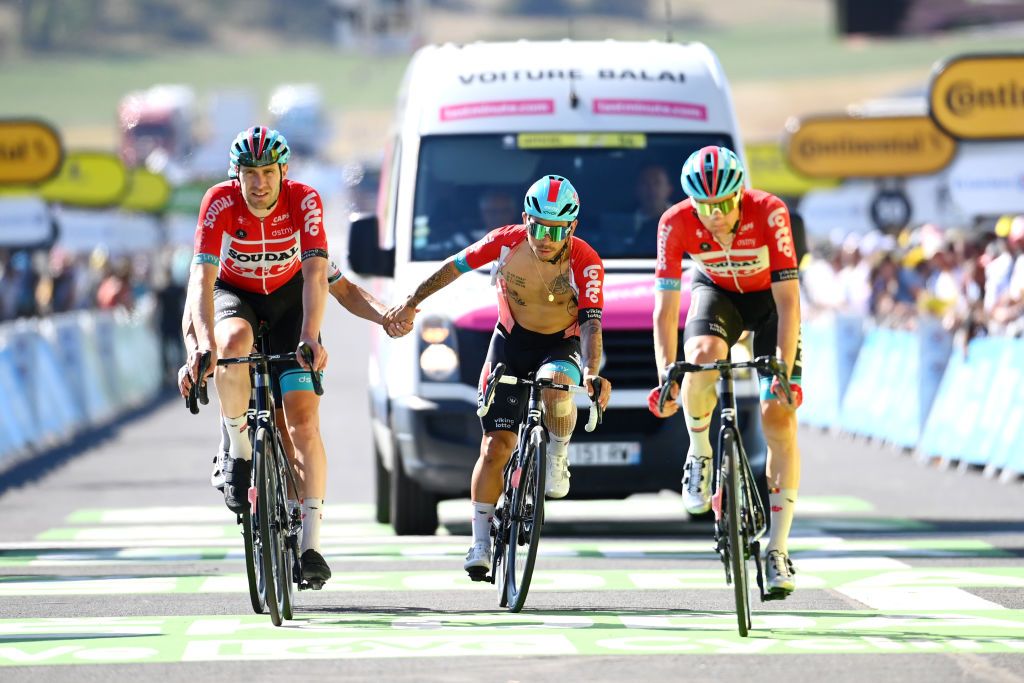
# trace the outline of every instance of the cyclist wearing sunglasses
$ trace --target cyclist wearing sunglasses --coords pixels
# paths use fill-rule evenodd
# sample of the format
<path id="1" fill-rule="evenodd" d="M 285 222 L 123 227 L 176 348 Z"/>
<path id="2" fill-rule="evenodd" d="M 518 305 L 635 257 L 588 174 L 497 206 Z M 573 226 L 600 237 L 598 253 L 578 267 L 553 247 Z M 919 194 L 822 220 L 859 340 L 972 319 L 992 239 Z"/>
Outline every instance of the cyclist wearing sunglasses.
<path id="1" fill-rule="evenodd" d="M 786 596 L 795 586 L 787 546 L 799 482 L 800 466 L 795 409 L 801 404 L 800 311 L 797 264 L 788 209 L 778 197 L 766 192 L 744 188 L 744 172 L 739 158 L 728 148 L 709 146 L 692 153 L 682 168 L 681 183 L 689 198 L 665 211 L 659 226 L 656 270 L 655 353 L 659 376 L 676 360 L 682 261 L 687 253 L 696 267 L 683 337 L 686 362 L 708 363 L 729 357 L 729 350 L 746 330 L 753 332 L 754 356 L 774 355 L 786 362 L 793 388 L 793 403 L 787 402 L 771 377 L 760 377 L 762 426 L 768 447 L 767 470 L 772 531 L 767 547 L 768 589 Z M 710 488 L 712 452 L 708 429 L 716 401 L 715 372 L 687 373 L 682 382 L 683 406 L 690 443 L 684 466 L 683 497 L 685 507 L 692 515 L 707 512 L 711 505 Z M 667 417 L 679 410 L 676 401 L 666 402 L 663 414 L 658 412 L 659 387 L 650 394 L 649 409 L 659 417 Z M 680 390 L 674 386 L 672 399 Z"/>
<path id="2" fill-rule="evenodd" d="M 583 384 L 592 392 L 602 354 L 603 262 L 590 245 L 573 235 L 578 223 L 579 196 L 565 177 L 548 175 L 535 182 L 524 196 L 523 224 L 502 226 L 447 260 L 439 270 L 423 282 L 404 304 L 393 307 L 385 316 L 386 322 L 412 322 L 419 302 L 467 272 L 494 263 L 498 293 L 499 317 L 480 376 L 479 400 L 486 394 L 484 382 L 497 362 L 507 364 L 509 374 L 522 377 L 532 372 L 560 383 Z M 491 563 L 490 521 L 502 488 L 502 471 L 516 445 L 518 421 L 527 399 L 525 388 L 498 384 L 490 411 L 481 419 L 484 435 L 471 483 L 473 542 L 463 568 L 489 571 Z M 549 432 L 547 480 L 547 495 L 560 499 L 569 492 L 568 445 L 576 421 L 577 409 L 569 394 L 552 390 L 544 393 L 545 424 Z M 610 383 L 604 379 L 598 400 L 604 408 L 610 395 Z"/>

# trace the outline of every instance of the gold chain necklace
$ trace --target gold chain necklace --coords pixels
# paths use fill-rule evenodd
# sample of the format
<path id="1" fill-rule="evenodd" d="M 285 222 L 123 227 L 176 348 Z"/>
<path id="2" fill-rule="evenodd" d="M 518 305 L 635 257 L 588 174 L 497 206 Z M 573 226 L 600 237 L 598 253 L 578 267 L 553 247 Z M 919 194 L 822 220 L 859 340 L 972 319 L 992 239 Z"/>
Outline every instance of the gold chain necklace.
<path id="1" fill-rule="evenodd" d="M 542 284 L 548 293 L 548 298 L 547 296 L 549 302 L 554 302 L 555 298 L 552 291 L 548 286 L 545 279 L 541 273 L 537 264 L 538 259 L 534 253 L 535 258 L 532 262 L 534 266 L 540 280 L 541 280 Z M 532 254 L 532 248 L 531 251 Z"/>

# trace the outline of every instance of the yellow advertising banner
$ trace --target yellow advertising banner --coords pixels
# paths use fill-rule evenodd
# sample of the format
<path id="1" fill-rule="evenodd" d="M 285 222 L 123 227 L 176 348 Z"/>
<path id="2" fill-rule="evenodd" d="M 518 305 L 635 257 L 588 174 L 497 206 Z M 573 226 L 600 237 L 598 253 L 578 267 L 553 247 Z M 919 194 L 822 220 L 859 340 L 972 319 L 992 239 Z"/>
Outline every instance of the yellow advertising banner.
<path id="1" fill-rule="evenodd" d="M 972 140 L 1024 138 L 1024 53 L 995 55 L 962 55 L 939 64 L 933 73 L 928 95 L 930 115 L 942 129 L 955 138 Z"/>
<path id="2" fill-rule="evenodd" d="M 930 117 L 924 116 L 862 118 L 839 115 L 830 117 L 817 117 L 787 122 L 787 138 L 784 143 L 789 164 L 797 173 L 812 178 L 870 178 L 927 175 L 940 171 L 950 163 L 956 151 L 956 142 L 937 127 Z"/>
<path id="3" fill-rule="evenodd" d="M 80 151 L 69 153 L 57 176 L 38 188 L 39 195 L 50 202 L 89 207 L 100 207 L 119 205 L 128 188 L 128 173 L 120 158 L 114 154 L 105 152 Z"/>
<path id="4" fill-rule="evenodd" d="M 44 121 L 24 119 L 0 119 L 0 185 L 10 185 L 35 184 L 46 180 L 56 174 L 61 166 L 63 153 L 60 137 L 55 129 Z"/>
<path id="5" fill-rule="evenodd" d="M 838 184 L 838 179 L 828 180 L 807 178 L 794 172 L 786 162 L 783 152 L 783 146 L 777 142 L 765 142 L 744 145 L 744 151 L 747 168 L 750 178 L 749 185 L 774 194 L 788 196 L 800 196 L 813 189 L 831 187 Z"/>
<path id="6" fill-rule="evenodd" d="M 171 196 L 171 186 L 163 175 L 152 172 L 142 168 L 133 168 L 129 173 L 127 194 L 122 198 L 121 207 L 128 210 L 147 212 L 161 212 L 167 205 Z"/>

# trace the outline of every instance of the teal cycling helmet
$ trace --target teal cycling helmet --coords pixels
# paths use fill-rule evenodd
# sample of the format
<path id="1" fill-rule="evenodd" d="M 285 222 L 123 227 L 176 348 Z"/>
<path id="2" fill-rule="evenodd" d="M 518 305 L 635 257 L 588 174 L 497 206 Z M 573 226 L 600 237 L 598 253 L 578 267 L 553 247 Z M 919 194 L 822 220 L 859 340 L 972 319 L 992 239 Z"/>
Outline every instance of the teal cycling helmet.
<path id="1" fill-rule="evenodd" d="M 728 148 L 719 146 L 706 146 L 690 155 L 682 167 L 681 182 L 683 190 L 689 197 L 701 201 L 714 200 L 734 194 L 743 188 L 744 174 L 742 165 L 736 154 Z"/>
<path id="2" fill-rule="evenodd" d="M 548 175 L 536 181 L 527 191 L 524 200 L 524 211 L 529 215 L 542 219 L 558 221 L 571 221 L 576 220 L 580 208 L 578 194 L 572 185 L 566 178 L 556 175 Z"/>
<path id="3" fill-rule="evenodd" d="M 290 148 L 284 136 L 276 130 L 263 126 L 254 126 L 239 133 L 231 144 L 230 151 L 229 177 L 234 178 L 238 176 L 239 166 L 259 167 L 274 164 L 287 164 L 290 156 Z"/>

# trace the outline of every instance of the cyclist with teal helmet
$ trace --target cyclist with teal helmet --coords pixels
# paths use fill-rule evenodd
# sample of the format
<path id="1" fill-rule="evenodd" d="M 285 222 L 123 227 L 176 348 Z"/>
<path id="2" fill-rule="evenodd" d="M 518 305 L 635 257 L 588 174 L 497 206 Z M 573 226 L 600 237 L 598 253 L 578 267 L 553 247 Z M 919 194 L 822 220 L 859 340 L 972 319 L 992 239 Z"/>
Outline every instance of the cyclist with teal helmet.
<path id="1" fill-rule="evenodd" d="M 579 198 L 571 183 L 563 176 L 547 175 L 533 183 L 524 197 L 522 223 L 492 229 L 485 237 L 449 258 L 439 270 L 422 282 L 405 303 L 393 307 L 386 316 L 389 320 L 412 322 L 418 304 L 465 273 L 491 264 L 498 291 L 498 318 L 480 378 L 480 399 L 485 391 L 484 383 L 495 364 L 504 363 L 512 375 L 523 377 L 532 372 L 560 383 L 586 385 L 592 394 L 602 354 L 603 264 L 595 250 L 574 234 L 578 224 Z M 463 566 L 473 580 L 483 580 L 491 567 L 491 519 L 501 491 L 503 469 L 516 445 L 518 424 L 527 399 L 522 388 L 498 384 L 489 413 L 481 419 L 483 433 L 480 452 L 471 481 L 473 543 Z M 567 392 L 547 391 L 544 396 L 545 424 L 549 432 L 547 496 L 563 498 L 569 492 L 568 445 L 576 420 L 576 406 Z M 610 383 L 604 379 L 598 401 L 605 408 L 610 394 Z"/>
<path id="2" fill-rule="evenodd" d="M 761 377 L 761 422 L 768 449 L 767 469 L 772 530 L 767 548 L 768 590 L 783 597 L 794 589 L 793 570 L 787 547 L 800 477 L 796 411 L 801 401 L 800 310 L 797 263 L 789 213 L 781 199 L 769 193 L 745 188 L 743 165 L 735 153 L 724 147 L 708 146 L 694 152 L 683 165 L 680 182 L 689 198 L 665 211 L 659 224 L 656 272 L 655 358 L 660 378 L 677 357 L 682 258 L 688 253 L 695 267 L 683 337 L 686 362 L 709 363 L 729 357 L 729 351 L 745 331 L 753 332 L 754 356 L 773 355 L 786 362 L 793 390 L 793 403 L 787 402 L 773 377 Z M 692 515 L 706 512 L 710 507 L 712 449 L 709 436 L 710 419 L 717 401 L 714 372 L 686 374 L 681 387 L 684 412 L 690 443 L 684 467 L 683 504 Z M 666 418 L 679 410 L 675 401 L 666 402 L 663 414 L 658 412 L 659 387 L 651 391 L 649 406 L 655 415 Z M 673 387 L 673 399 L 680 387 Z"/>

